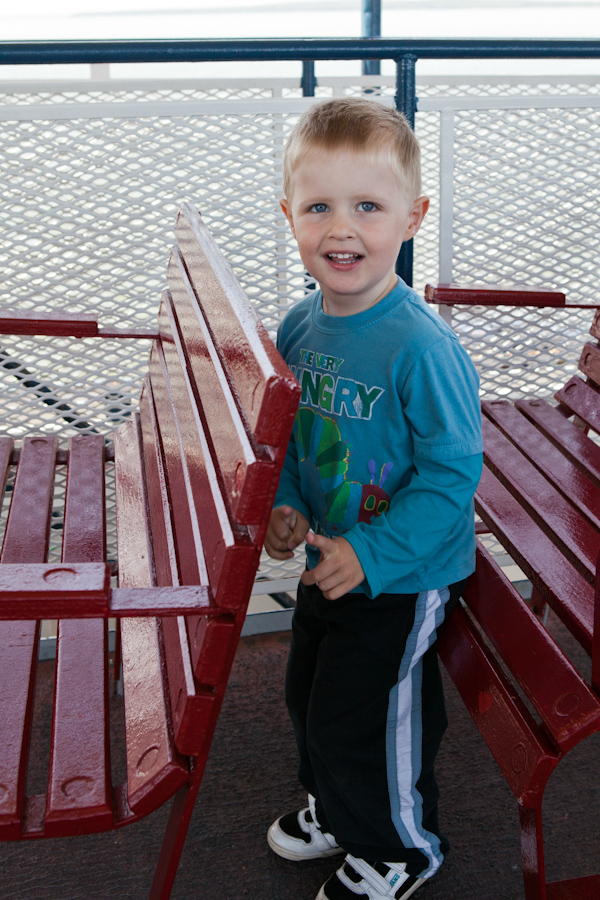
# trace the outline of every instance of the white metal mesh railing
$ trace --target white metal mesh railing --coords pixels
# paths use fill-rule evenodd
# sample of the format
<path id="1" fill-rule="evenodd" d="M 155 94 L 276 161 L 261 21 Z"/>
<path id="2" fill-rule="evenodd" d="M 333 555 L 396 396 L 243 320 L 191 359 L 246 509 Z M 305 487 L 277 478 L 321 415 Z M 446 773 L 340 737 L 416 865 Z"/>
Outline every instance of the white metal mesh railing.
<path id="1" fill-rule="evenodd" d="M 525 96 L 443 98 L 426 103 L 429 111 L 438 103 L 442 124 L 451 139 L 442 142 L 442 178 L 453 178 L 449 190 L 442 185 L 442 217 L 447 226 L 442 230 L 440 280 L 445 281 L 540 285 L 565 291 L 568 304 L 596 304 L 595 281 L 600 236 L 597 228 L 600 164 L 598 145 L 600 102 L 597 84 L 591 84 L 587 93 L 570 93 L 559 99 L 548 94 Z M 506 307 L 493 309 L 456 307 L 452 323 L 479 367 L 484 395 L 514 398 L 532 393 L 550 396 L 576 369 L 582 342 L 591 324 L 592 310 L 523 310 Z"/>
<path id="2" fill-rule="evenodd" d="M 192 200 L 200 210 L 271 334 L 290 305 L 304 293 L 305 275 L 279 206 L 282 147 L 294 120 L 308 103 L 293 80 L 229 82 L 158 80 L 0 84 L 0 265 L 3 304 L 21 308 L 96 313 L 103 324 L 152 326 L 165 275 L 176 208 L 181 199 Z M 600 79 L 548 79 L 534 83 L 515 78 L 481 80 L 424 79 L 418 84 L 419 108 L 415 127 L 423 148 L 425 190 L 432 196 L 432 208 L 415 243 L 415 287 L 438 280 L 439 223 L 451 246 L 445 250 L 455 280 L 547 284 L 565 289 L 571 302 L 595 302 L 599 168 Z M 148 350 L 147 341 L 103 341 L 100 353 L 96 341 L 0 338 L 0 430 L 19 436 L 25 428 L 65 437 L 87 427 L 108 434 L 135 405 Z M 513 396 L 533 391 L 550 395 L 574 368 L 591 317 L 589 311 L 478 309 L 455 311 L 454 325 L 479 368 L 484 395 Z M 317 97 L 363 93 L 393 103 L 393 78 L 320 78 Z M 287 576 L 267 562 L 261 571 L 281 586 Z M 446 143 L 440 148 L 441 123 L 451 121 Z M 451 197 L 451 215 L 439 207 Z M 61 499 L 57 497 L 56 523 L 59 527 Z"/>

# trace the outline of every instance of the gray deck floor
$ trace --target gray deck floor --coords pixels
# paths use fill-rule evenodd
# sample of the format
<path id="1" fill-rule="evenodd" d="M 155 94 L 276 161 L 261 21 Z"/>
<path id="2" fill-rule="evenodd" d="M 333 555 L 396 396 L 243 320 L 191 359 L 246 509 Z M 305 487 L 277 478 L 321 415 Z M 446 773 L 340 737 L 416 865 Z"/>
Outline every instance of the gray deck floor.
<path id="1" fill-rule="evenodd" d="M 304 803 L 295 775 L 295 747 L 282 696 L 289 632 L 245 638 L 241 642 L 171 900 L 311 900 L 336 864 L 336 859 L 298 864 L 279 859 L 266 847 L 265 832 L 273 818 Z M 441 817 L 453 849 L 439 874 L 417 892 L 425 900 L 523 900 L 516 803 L 454 689 L 446 680 L 450 726 L 439 757 L 438 776 L 442 793 Z M 0 844 L 0 897 L 4 900 L 139 900 L 146 899 L 166 817 L 164 809 L 142 822 L 120 831 L 83 838 Z M 600 742 L 594 739 L 572 753 L 553 776 L 547 798 L 549 875 L 555 879 L 600 871 Z M 38 694 L 42 719 L 51 700 L 52 663 L 46 663 L 48 688 Z"/>

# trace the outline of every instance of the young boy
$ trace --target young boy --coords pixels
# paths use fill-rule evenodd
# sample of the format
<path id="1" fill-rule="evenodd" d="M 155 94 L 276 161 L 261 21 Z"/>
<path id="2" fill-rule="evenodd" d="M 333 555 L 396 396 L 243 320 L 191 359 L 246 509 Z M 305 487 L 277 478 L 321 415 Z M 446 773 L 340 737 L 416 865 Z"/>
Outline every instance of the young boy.
<path id="1" fill-rule="evenodd" d="M 452 330 L 394 272 L 401 244 L 417 233 L 430 202 L 421 193 L 419 147 L 407 122 L 398 112 L 363 99 L 338 99 L 316 105 L 303 115 L 289 139 L 284 160 L 284 209 L 305 267 L 321 288 L 291 308 L 280 329 L 277 346 L 301 383 L 302 397 L 264 546 L 272 557 L 284 560 L 306 538 L 308 566 L 299 584 L 285 694 L 300 754 L 299 778 L 309 793 L 308 808 L 282 816 L 269 828 L 268 841 L 275 853 L 299 861 L 346 852 L 344 865 L 321 887 L 316 900 L 405 899 L 438 870 L 448 846 L 438 827 L 434 760 L 447 722 L 436 650 L 439 629 L 474 567 L 473 495 L 481 473 L 480 414 L 476 371 Z"/>

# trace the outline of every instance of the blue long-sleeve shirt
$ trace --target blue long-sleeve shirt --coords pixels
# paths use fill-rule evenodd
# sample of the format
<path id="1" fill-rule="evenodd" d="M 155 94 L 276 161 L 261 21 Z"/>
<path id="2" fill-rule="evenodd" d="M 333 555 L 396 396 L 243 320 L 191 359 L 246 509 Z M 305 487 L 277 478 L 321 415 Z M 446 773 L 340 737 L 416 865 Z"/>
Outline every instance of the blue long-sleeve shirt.
<path id="1" fill-rule="evenodd" d="M 473 495 L 481 475 L 482 445 L 477 373 L 455 334 L 415 292 L 400 281 L 394 290 L 369 310 L 346 318 L 325 315 L 319 290 L 291 308 L 280 329 L 277 346 L 302 386 L 302 396 L 277 494 L 275 505 L 288 504 L 306 515 L 316 533 L 343 537 L 353 545 L 366 577 L 358 589 L 373 597 L 383 592 L 409 593 L 441 587 L 465 579 L 474 569 L 474 530 Z M 308 567 L 316 566 L 320 553 L 307 545 Z"/>

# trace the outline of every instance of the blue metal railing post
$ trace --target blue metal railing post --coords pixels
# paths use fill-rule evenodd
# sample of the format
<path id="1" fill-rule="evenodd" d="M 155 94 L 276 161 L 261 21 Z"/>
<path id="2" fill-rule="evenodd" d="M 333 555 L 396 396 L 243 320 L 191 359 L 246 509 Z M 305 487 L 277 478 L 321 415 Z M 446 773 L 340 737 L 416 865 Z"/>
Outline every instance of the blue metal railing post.
<path id="1" fill-rule="evenodd" d="M 417 57 L 412 55 L 405 55 L 396 60 L 396 91 L 395 100 L 397 109 L 405 115 L 410 125 L 414 130 L 416 106 L 416 67 Z M 396 265 L 396 273 L 411 287 L 413 283 L 413 240 L 403 243 Z"/>
<path id="2" fill-rule="evenodd" d="M 302 66 L 302 82 L 301 80 L 302 93 L 304 97 L 314 97 L 317 84 L 315 73 L 315 64 L 314 60 L 304 60 Z M 317 289 L 317 284 L 309 273 L 305 269 L 305 278 L 304 289 L 305 293 L 309 293 Z"/>
<path id="3" fill-rule="evenodd" d="M 379 38 L 381 35 L 381 0 L 363 0 L 362 23 L 362 33 L 363 37 L 372 38 Z M 381 69 L 380 60 L 371 59 L 362 61 L 362 71 L 363 75 L 381 75 Z"/>
<path id="4" fill-rule="evenodd" d="M 315 64 L 314 60 L 304 60 L 302 64 L 302 76 L 301 83 L 302 93 L 304 97 L 311 97 L 315 96 L 315 91 L 317 84 L 315 73 Z"/>

